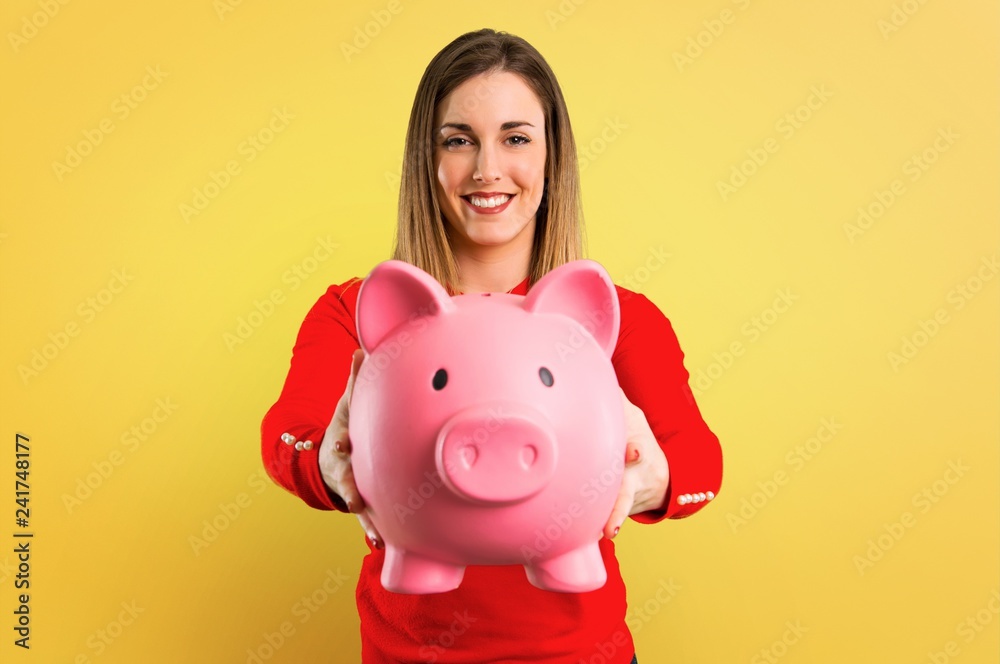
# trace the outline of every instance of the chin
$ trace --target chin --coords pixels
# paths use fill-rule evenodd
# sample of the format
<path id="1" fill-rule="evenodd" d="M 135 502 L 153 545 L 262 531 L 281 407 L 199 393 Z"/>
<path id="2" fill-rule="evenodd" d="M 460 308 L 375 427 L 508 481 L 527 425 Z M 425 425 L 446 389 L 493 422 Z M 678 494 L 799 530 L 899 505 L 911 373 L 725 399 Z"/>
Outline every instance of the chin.
<path id="1" fill-rule="evenodd" d="M 477 215 L 461 208 L 457 217 L 459 224 L 449 219 L 450 232 L 454 233 L 457 229 L 461 229 L 461 235 L 474 245 L 485 246 L 501 246 L 512 242 L 521 234 L 528 231 L 531 221 L 530 216 L 524 215 L 523 210 L 508 209 L 503 213 L 504 219 Z M 527 218 L 526 222 L 520 221 Z"/>
<path id="2" fill-rule="evenodd" d="M 506 244 L 514 240 L 517 235 L 516 231 L 512 229 L 475 229 L 466 234 L 470 242 L 483 246 L 498 246 Z"/>

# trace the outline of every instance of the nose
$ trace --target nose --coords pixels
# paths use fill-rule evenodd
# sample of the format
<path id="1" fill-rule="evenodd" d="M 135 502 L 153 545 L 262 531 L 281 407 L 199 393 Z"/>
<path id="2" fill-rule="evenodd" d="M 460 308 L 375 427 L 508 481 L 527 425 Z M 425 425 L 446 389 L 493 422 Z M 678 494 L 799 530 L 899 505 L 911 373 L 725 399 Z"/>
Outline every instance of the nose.
<path id="1" fill-rule="evenodd" d="M 546 418 L 530 407 L 518 404 L 492 404 L 464 409 L 446 422 L 439 433 L 435 453 L 437 470 L 449 488 L 460 497 L 473 502 L 496 504 L 520 502 L 532 496 L 548 485 L 554 473 L 557 460 L 556 436 Z"/>
<path id="2" fill-rule="evenodd" d="M 493 147 L 488 145 L 482 145 L 477 153 L 476 169 L 472 177 L 478 182 L 491 183 L 499 180 L 501 176 L 498 157 Z"/>

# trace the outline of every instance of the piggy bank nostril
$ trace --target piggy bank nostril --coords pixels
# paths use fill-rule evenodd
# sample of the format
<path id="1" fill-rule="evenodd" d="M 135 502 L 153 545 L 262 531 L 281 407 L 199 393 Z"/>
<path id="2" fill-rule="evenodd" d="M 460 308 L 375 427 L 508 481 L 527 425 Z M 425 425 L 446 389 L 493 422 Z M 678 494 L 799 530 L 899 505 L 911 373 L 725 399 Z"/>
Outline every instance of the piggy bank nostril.
<path id="1" fill-rule="evenodd" d="M 526 470 L 531 468 L 534 464 L 537 458 L 537 450 L 535 446 L 527 443 L 520 451 L 520 462 L 522 467 Z"/>
<path id="2" fill-rule="evenodd" d="M 478 457 L 478 451 L 474 445 L 467 445 L 462 447 L 459 453 L 459 457 L 466 470 L 471 469 Z"/>

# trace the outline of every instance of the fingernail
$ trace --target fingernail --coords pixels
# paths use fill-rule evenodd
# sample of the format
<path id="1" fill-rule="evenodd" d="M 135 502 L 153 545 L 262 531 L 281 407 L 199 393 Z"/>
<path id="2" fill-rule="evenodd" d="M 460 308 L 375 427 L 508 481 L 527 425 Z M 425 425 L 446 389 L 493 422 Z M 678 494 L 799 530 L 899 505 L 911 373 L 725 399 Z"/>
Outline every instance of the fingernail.
<path id="1" fill-rule="evenodd" d="M 639 459 L 640 455 L 639 451 L 636 447 L 633 451 L 632 462 L 633 460 L 633 462 Z"/>
<path id="2" fill-rule="evenodd" d="M 620 527 L 616 527 L 613 532 L 612 537 L 613 538 L 617 535 L 620 529 Z"/>
<path id="3" fill-rule="evenodd" d="M 347 500 L 346 503 L 348 511 L 349 512 L 353 513 L 355 510 L 355 504 L 353 501 Z"/>

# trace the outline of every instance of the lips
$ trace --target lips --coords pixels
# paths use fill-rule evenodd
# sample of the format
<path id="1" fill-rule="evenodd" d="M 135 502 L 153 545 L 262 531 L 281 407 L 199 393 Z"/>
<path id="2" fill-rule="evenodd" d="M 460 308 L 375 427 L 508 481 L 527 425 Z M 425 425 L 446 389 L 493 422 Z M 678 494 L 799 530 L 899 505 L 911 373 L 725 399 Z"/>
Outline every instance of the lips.
<path id="1" fill-rule="evenodd" d="M 505 193 L 493 192 L 477 192 L 461 197 L 466 203 L 468 207 L 481 214 L 495 214 L 503 211 L 514 197 L 514 195 Z"/>

